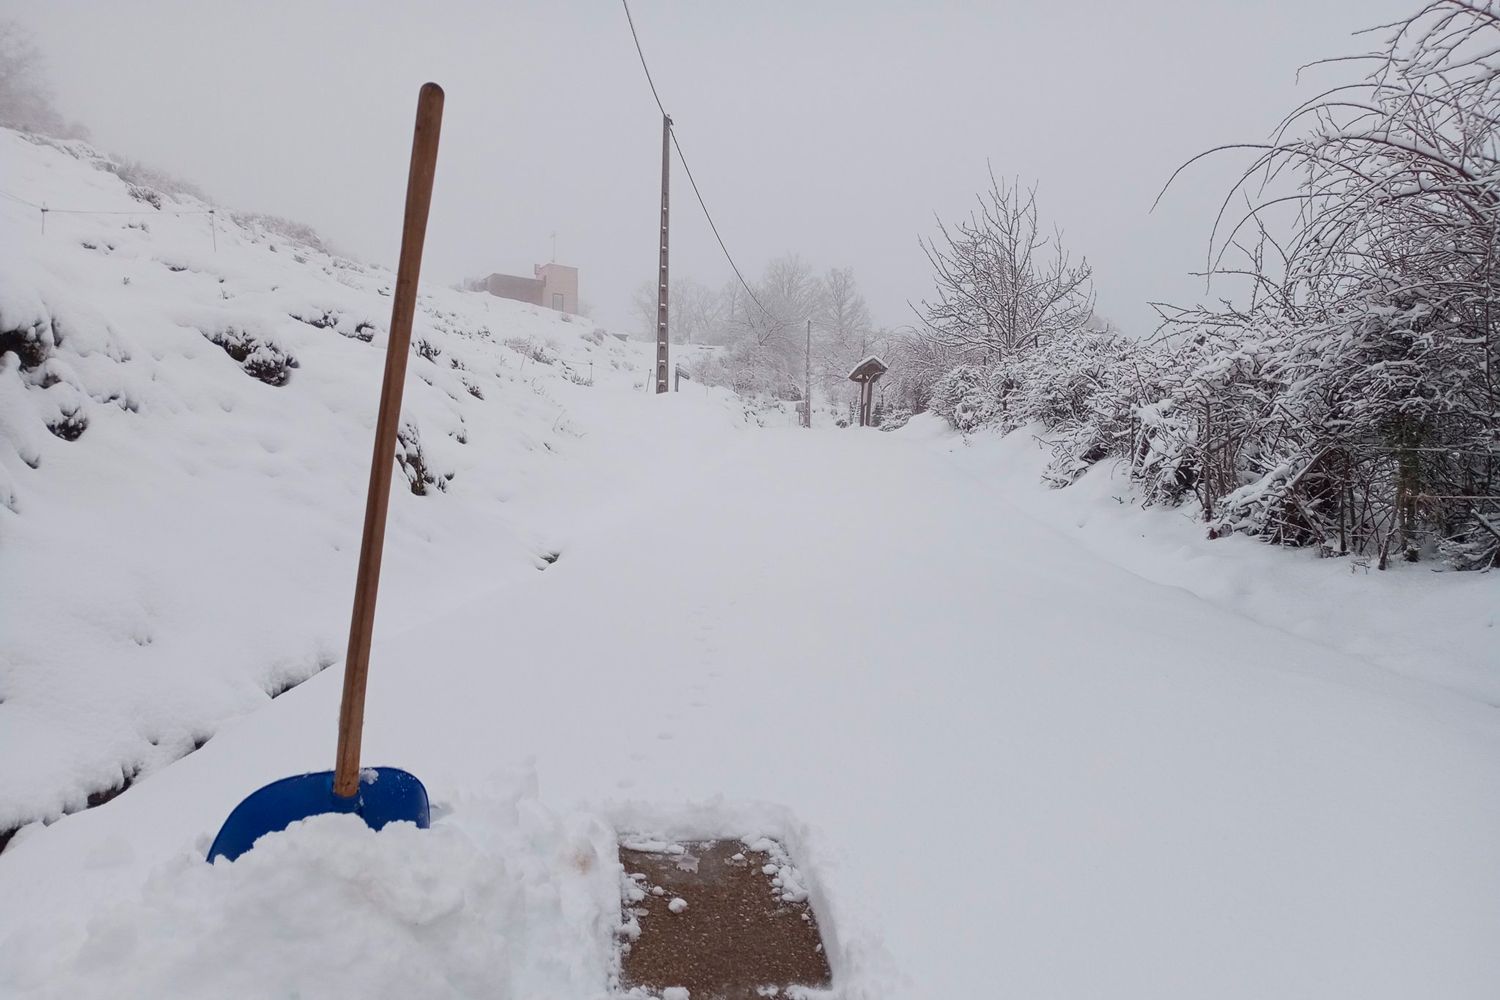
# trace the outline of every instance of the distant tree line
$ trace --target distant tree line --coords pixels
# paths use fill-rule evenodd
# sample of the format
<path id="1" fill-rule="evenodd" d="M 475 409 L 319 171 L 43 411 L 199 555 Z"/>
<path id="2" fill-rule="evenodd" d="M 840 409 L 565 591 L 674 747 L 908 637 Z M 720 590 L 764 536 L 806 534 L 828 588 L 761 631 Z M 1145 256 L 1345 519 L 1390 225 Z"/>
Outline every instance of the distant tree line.
<path id="1" fill-rule="evenodd" d="M 28 32 L 13 20 L 0 20 L 0 126 L 61 139 L 85 138 L 87 133 L 82 126 L 68 120 L 57 111 L 53 93 L 47 79 L 41 54 Z"/>
<path id="2" fill-rule="evenodd" d="M 1246 289 L 1239 301 L 1187 308 L 1160 306 L 1164 326 L 1149 340 L 1128 339 L 1089 319 L 1092 303 L 1087 264 L 1071 264 L 1057 236 L 1039 232 L 1034 193 L 993 181 L 974 216 L 926 244 L 936 280 L 935 296 L 920 305 L 921 325 L 891 349 L 903 400 L 912 410 L 932 408 L 958 428 L 1044 426 L 1054 454 L 1048 479 L 1063 486 L 1099 460 L 1123 460 L 1150 502 L 1197 502 L 1212 535 L 1241 532 L 1272 542 L 1369 557 L 1383 568 L 1394 558 L 1440 557 L 1461 568 L 1491 567 L 1500 555 L 1500 432 L 1497 426 L 1497 255 L 1500 245 L 1500 1 L 1435 0 L 1386 30 L 1378 48 L 1344 64 L 1369 66 L 1369 73 L 1292 110 L 1267 142 L 1248 145 L 1253 157 L 1224 205 L 1244 206 L 1214 223 L 1208 275 Z"/>
<path id="3" fill-rule="evenodd" d="M 801 256 L 790 254 L 771 261 L 758 280 L 750 282 L 749 290 L 736 279 L 715 290 L 690 278 L 673 278 L 670 291 L 669 332 L 673 342 L 708 346 L 716 349 L 688 364 L 691 377 L 707 384 L 728 386 L 740 394 L 800 402 L 805 399 L 808 336 L 811 331 L 813 394 L 841 411 L 850 407 L 854 391 L 846 376 L 862 358 L 883 351 L 892 340 L 890 332 L 874 325 L 852 269 L 835 267 L 818 274 Z M 656 286 L 648 281 L 635 292 L 634 304 L 642 335 L 651 336 L 657 313 Z"/>

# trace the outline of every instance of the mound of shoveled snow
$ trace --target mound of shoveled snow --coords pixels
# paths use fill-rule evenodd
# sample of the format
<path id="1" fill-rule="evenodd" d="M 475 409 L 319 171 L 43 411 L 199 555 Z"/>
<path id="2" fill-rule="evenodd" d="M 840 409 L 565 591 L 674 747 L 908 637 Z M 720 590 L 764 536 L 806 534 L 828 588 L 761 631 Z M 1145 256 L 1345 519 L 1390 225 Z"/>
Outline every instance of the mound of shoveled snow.
<path id="1" fill-rule="evenodd" d="M 196 852 L 160 865 L 137 896 L 116 901 L 79 926 L 38 925 L 8 941 L 0 967 L 6 997 L 288 997 L 433 998 L 537 996 L 552 988 L 580 997 L 597 994 L 607 977 L 618 913 L 618 878 L 612 829 L 586 818 L 561 819 L 544 809 L 528 791 L 504 797 L 470 798 L 426 832 L 403 822 L 375 834 L 357 816 L 321 815 L 265 838 L 237 862 L 207 865 Z"/>

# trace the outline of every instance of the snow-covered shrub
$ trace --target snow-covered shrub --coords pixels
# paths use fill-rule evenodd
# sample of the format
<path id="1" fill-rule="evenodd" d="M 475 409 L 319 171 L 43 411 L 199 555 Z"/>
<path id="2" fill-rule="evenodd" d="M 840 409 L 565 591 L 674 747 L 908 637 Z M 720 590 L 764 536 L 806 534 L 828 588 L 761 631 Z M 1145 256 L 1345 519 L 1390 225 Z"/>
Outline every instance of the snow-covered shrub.
<path id="1" fill-rule="evenodd" d="M 505 345 L 521 354 L 524 358 L 546 365 L 553 365 L 556 360 L 548 351 L 545 344 L 530 338 L 511 337 L 504 340 Z"/>
<path id="2" fill-rule="evenodd" d="M 414 423 L 406 422 L 398 430 L 397 462 L 407 479 L 412 493 L 418 496 L 427 495 L 430 487 L 445 492 L 455 475 L 451 472 L 436 475 L 430 467 L 423 449 L 418 428 Z"/>
<path id="3" fill-rule="evenodd" d="M 367 342 L 372 342 L 377 328 L 374 323 L 365 319 L 355 320 L 333 308 L 313 308 L 289 313 L 292 318 L 318 329 L 331 329 L 343 336 Z"/>
<path id="4" fill-rule="evenodd" d="M 21 370 L 33 369 L 40 366 L 50 355 L 56 345 L 54 324 L 49 320 L 34 318 L 26 322 L 17 324 L 8 329 L 0 329 L 0 356 L 10 353 L 16 354 Z"/>
<path id="5" fill-rule="evenodd" d="M 231 324 L 204 333 L 205 337 L 222 348 L 232 359 L 240 363 L 243 370 L 252 377 L 272 386 L 283 386 L 290 380 L 290 370 L 299 366 L 296 358 L 286 351 L 272 343 L 263 340 L 241 328 Z"/>
<path id="6" fill-rule="evenodd" d="M 161 194 L 151 188 L 140 185 L 131 185 L 128 189 L 129 196 L 136 200 L 149 205 L 153 208 L 160 210 L 162 206 L 162 199 Z"/>
<path id="7" fill-rule="evenodd" d="M 1224 269 L 1254 282 L 1249 303 L 1168 312 L 1165 334 L 1149 344 L 1072 328 L 1019 341 L 991 336 L 992 309 L 972 315 L 956 306 L 974 297 L 948 296 L 943 330 L 958 353 L 931 391 L 931 405 L 960 430 L 1043 424 L 1055 456 L 1046 478 L 1064 485 L 1093 463 L 1112 455 L 1126 461 L 1147 503 L 1197 502 L 1213 536 L 1240 532 L 1274 543 L 1389 559 L 1442 555 L 1461 569 L 1493 565 L 1500 542 L 1500 318 L 1494 261 L 1500 237 L 1500 69 L 1470 53 L 1500 50 L 1500 0 L 1436 0 L 1393 28 L 1385 47 L 1372 55 L 1375 73 L 1342 96 L 1298 108 L 1242 180 L 1284 177 L 1292 187 L 1250 190 L 1250 214 L 1215 244 L 1246 257 Z M 1292 199 L 1301 206 L 1287 236 L 1273 242 L 1263 214 Z M 939 290 L 953 286 L 953 272 L 938 268 Z"/>
<path id="8" fill-rule="evenodd" d="M 933 387 L 930 407 L 961 431 L 972 431 L 993 421 L 1003 411 L 1002 392 L 997 390 L 992 377 L 994 370 L 983 366 L 970 364 L 957 366 L 937 380 Z"/>
<path id="9" fill-rule="evenodd" d="M 785 352 L 771 345 L 760 344 L 750 339 L 743 339 L 726 348 L 703 356 L 687 368 L 693 381 L 706 385 L 723 386 L 746 398 L 790 402 L 800 402 L 804 395 L 802 360 L 792 358 Z"/>
<path id="10" fill-rule="evenodd" d="M 206 203 L 210 200 L 206 193 L 197 185 L 159 169 L 135 160 L 123 159 L 110 162 L 107 167 L 129 185 L 128 191 L 131 197 L 160 209 L 162 195 L 179 199 L 190 198 Z"/>

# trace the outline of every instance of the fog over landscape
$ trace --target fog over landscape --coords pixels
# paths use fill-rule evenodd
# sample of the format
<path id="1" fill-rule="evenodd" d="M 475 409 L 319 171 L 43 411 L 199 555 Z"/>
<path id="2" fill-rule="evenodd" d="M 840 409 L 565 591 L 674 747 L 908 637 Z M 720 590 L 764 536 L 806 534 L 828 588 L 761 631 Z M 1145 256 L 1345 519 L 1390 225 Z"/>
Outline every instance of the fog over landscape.
<path id="1" fill-rule="evenodd" d="M 1500 0 L 857 2 L 7 0 L 0 26 L 0 1000 L 970 1000 L 1496 1000 L 1500 980 Z"/>
<path id="2" fill-rule="evenodd" d="M 930 292 L 917 235 L 969 210 L 991 164 L 998 175 L 1038 184 L 1044 216 L 1095 269 L 1101 313 L 1137 336 L 1156 328 L 1153 299 L 1183 303 L 1200 298 L 1209 222 L 1241 157 L 1211 162 L 1191 172 L 1152 214 L 1150 205 L 1173 168 L 1209 146 L 1262 139 L 1286 110 L 1329 78 L 1316 72 L 1296 84 L 1300 64 L 1369 47 L 1350 33 L 1406 11 L 1400 0 L 1323 0 L 1310 4 L 1093 0 L 1077 3 L 645 3 L 633 11 L 658 87 L 717 223 L 748 277 L 785 253 L 799 253 L 816 268 L 852 267 L 880 326 L 914 322 L 907 305 Z M 401 127 L 419 82 L 440 78 L 449 93 L 443 169 L 437 184 L 426 274 L 446 283 L 493 271 L 523 274 L 553 255 L 580 268 L 583 301 L 604 325 L 638 327 L 628 298 L 652 274 L 661 126 L 620 9 L 615 3 L 379 5 L 370 17 L 343 4 L 20 2 L 7 5 L 43 48 L 62 111 L 86 124 L 98 145 L 187 177 L 227 204 L 304 220 L 353 255 L 391 263 L 398 235 L 388 208 L 400 200 Z M 716 286 L 731 277 L 678 167 L 674 175 L 674 273 Z"/>

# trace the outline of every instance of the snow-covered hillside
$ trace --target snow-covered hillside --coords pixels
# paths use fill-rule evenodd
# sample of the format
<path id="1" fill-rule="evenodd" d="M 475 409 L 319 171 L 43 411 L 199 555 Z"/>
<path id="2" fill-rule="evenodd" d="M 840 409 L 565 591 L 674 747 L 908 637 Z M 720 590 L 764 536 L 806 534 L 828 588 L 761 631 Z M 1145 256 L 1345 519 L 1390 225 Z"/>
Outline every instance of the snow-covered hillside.
<path id="1" fill-rule="evenodd" d="M 43 143 L 0 129 L 0 189 L 53 210 L 46 215 L 9 197 L 0 206 L 0 538 L 0 836 L 25 822 L 51 820 L 147 775 L 209 739 L 225 719 L 253 709 L 343 657 L 393 275 L 288 239 L 265 225 L 128 185 L 85 145 Z M 407 629 L 481 590 L 545 568 L 575 509 L 647 471 L 646 352 L 599 332 L 586 320 L 484 295 L 427 286 L 419 303 L 404 411 L 403 464 L 408 484 L 393 500 L 379 618 L 381 630 Z M 713 419 L 738 420 L 728 396 L 696 390 Z"/>

